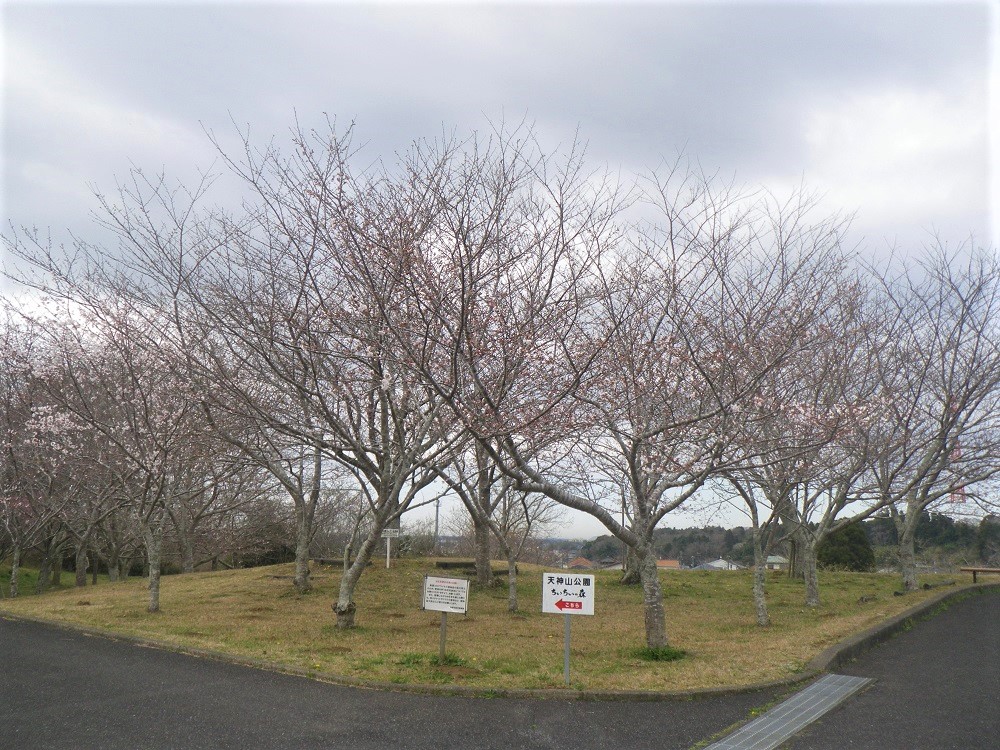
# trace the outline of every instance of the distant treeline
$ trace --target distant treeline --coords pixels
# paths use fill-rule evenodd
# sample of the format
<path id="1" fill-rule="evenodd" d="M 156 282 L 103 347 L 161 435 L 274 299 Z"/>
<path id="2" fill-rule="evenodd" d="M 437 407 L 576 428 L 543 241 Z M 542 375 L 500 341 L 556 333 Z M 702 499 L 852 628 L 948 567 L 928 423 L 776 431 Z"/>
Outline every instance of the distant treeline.
<path id="1" fill-rule="evenodd" d="M 987 516 L 980 521 L 958 520 L 946 514 L 924 512 L 915 533 L 918 553 L 939 559 L 946 558 L 959 562 L 977 562 L 985 564 L 1000 564 L 1000 516 Z M 658 528 L 654 535 L 654 547 L 659 558 L 679 560 L 682 566 L 690 567 L 720 558 L 749 565 L 754 557 L 749 542 L 750 529 L 742 527 L 728 529 L 718 526 L 709 526 L 701 528 Z M 887 549 L 886 553 L 876 555 L 879 565 L 891 564 L 898 537 L 894 521 L 888 517 L 878 517 L 860 523 L 869 544 L 874 550 Z M 622 543 L 612 536 L 604 535 L 585 543 L 580 555 L 594 562 L 621 562 Z M 778 553 L 784 552 L 779 546 Z"/>

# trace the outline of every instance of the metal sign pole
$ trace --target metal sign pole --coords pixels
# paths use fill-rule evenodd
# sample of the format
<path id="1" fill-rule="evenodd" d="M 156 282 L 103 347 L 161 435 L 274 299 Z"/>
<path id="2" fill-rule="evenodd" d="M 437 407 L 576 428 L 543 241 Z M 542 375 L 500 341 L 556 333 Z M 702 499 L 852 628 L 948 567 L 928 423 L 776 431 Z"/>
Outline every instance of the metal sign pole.
<path id="1" fill-rule="evenodd" d="M 447 612 L 443 611 L 441 613 L 440 644 L 439 645 L 439 664 L 443 665 L 445 662 L 446 644 L 447 622 Z"/>
<path id="2" fill-rule="evenodd" d="M 386 569 L 390 569 L 390 561 L 391 541 L 391 537 L 387 536 L 386 539 Z"/>
<path id="3" fill-rule="evenodd" d="M 570 655 L 571 633 L 571 615 L 565 612 L 564 617 L 564 678 L 566 686 L 570 686 Z"/>

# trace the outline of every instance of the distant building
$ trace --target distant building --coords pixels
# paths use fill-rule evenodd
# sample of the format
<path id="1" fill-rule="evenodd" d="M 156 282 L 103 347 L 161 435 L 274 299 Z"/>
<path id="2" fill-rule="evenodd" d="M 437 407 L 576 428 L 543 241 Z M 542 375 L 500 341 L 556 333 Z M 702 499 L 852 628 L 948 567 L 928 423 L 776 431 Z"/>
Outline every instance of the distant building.
<path id="1" fill-rule="evenodd" d="M 588 570 L 595 567 L 593 563 L 584 557 L 577 557 L 566 564 L 566 568 L 573 570 Z"/>
<path id="2" fill-rule="evenodd" d="M 769 555 L 766 561 L 766 569 L 771 570 L 787 570 L 789 566 L 789 560 L 783 556 L 777 555 Z"/>
<path id="3" fill-rule="evenodd" d="M 656 561 L 658 570 L 678 570 L 682 568 L 679 560 L 667 559 L 660 559 Z"/>
<path id="4" fill-rule="evenodd" d="M 738 570 L 743 569 L 743 566 L 733 562 L 726 560 L 720 558 L 716 560 L 696 566 L 693 570 Z"/>

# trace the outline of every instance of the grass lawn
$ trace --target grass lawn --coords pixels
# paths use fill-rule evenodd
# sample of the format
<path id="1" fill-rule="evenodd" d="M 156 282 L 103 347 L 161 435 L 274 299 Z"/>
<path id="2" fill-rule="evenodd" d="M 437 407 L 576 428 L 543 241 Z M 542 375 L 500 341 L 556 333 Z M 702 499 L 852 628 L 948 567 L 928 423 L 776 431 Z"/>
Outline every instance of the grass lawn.
<path id="1" fill-rule="evenodd" d="M 558 688 L 563 686 L 563 617 L 541 613 L 541 568 L 524 564 L 519 579 L 520 613 L 507 613 L 506 580 L 492 590 L 471 590 L 468 616 L 448 615 L 447 665 L 437 666 L 440 613 L 420 610 L 423 574 L 446 575 L 427 560 L 402 560 L 388 571 L 376 564 L 366 571 L 356 592 L 358 628 L 338 632 L 331 609 L 341 572 L 314 566 L 314 592 L 298 596 L 291 583 L 292 565 L 163 577 L 160 614 L 146 613 L 146 583 L 142 579 L 0 600 L 0 611 L 66 622 L 279 663 L 316 672 L 400 683 L 464 684 L 481 688 Z M 672 662 L 643 661 L 635 652 L 644 645 L 641 588 L 619 586 L 616 572 L 596 572 L 595 616 L 574 616 L 572 623 L 572 687 L 582 689 L 677 690 L 747 684 L 795 675 L 820 651 L 937 593 L 923 590 L 900 598 L 892 594 L 901 585 L 897 575 L 821 573 L 821 606 L 813 611 L 803 605 L 803 586 L 775 571 L 767 584 L 772 625 L 762 629 L 754 623 L 750 572 L 670 571 L 662 573 L 670 645 L 686 651 L 686 657 Z"/>
<path id="2" fill-rule="evenodd" d="M 20 596 L 32 596 L 34 592 L 38 577 L 39 569 L 28 567 L 21 567 L 18 576 L 18 587 Z M 11 572 L 10 567 L 0 570 L 0 602 L 9 595 Z M 71 571 L 63 571 L 60 578 L 60 583 L 55 590 L 61 590 L 74 587 L 75 573 Z M 107 574 L 99 574 L 98 583 L 107 583 Z M 91 575 L 88 571 L 87 579 L 88 587 L 91 580 Z"/>

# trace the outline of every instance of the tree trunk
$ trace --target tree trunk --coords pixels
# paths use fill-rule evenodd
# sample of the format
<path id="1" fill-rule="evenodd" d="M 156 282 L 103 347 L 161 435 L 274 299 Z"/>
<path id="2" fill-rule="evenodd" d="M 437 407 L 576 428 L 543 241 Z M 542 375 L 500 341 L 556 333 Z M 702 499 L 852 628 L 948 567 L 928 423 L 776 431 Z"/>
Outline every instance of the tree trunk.
<path id="1" fill-rule="evenodd" d="M 639 566 L 643 591 L 644 617 L 647 647 L 652 648 L 663 648 L 669 645 L 666 633 L 665 614 L 663 603 L 662 590 L 659 579 L 655 555 L 647 548 L 636 550 L 636 554 L 639 559 Z"/>
<path id="2" fill-rule="evenodd" d="M 119 581 L 119 554 L 116 550 L 112 550 L 107 559 L 107 565 L 109 582 L 112 583 Z"/>
<path id="3" fill-rule="evenodd" d="M 181 567 L 182 573 L 193 573 L 195 568 L 194 557 L 194 546 L 190 533 L 185 533 L 180 540 L 181 556 Z"/>
<path id="4" fill-rule="evenodd" d="M 490 551 L 491 541 L 491 532 L 488 524 L 480 522 L 473 516 L 474 526 L 475 560 L 477 576 L 477 584 L 483 588 L 490 588 L 493 584 L 493 577 Z"/>
<path id="5" fill-rule="evenodd" d="M 294 497 L 296 512 L 296 549 L 294 585 L 299 593 L 303 594 L 312 590 L 309 566 L 309 546 L 312 535 L 315 514 L 320 498 L 322 474 L 322 454 L 317 444 L 313 452 L 313 467 L 310 491 L 307 497 L 301 493 Z"/>
<path id="6" fill-rule="evenodd" d="M 61 578 L 64 566 L 64 561 L 61 549 L 53 560 L 51 574 L 51 583 L 53 587 L 61 587 Z"/>
<path id="7" fill-rule="evenodd" d="M 766 627 L 770 625 L 769 615 L 766 602 L 766 580 L 767 574 L 766 561 L 755 561 L 753 580 L 753 599 L 757 624 L 762 627 Z"/>
<path id="8" fill-rule="evenodd" d="M 374 532 L 363 542 L 354 563 L 344 571 L 339 588 L 338 601 L 331 607 L 336 615 L 336 628 L 341 629 L 353 628 L 355 624 L 356 605 L 353 599 L 353 592 L 361 576 L 371 557 L 380 534 Z"/>
<path id="9" fill-rule="evenodd" d="M 88 559 L 87 548 L 85 544 L 81 544 L 76 551 L 75 556 L 75 579 L 74 583 L 77 588 L 85 587 L 87 582 L 87 575 Z"/>
<path id="10" fill-rule="evenodd" d="M 10 593 L 10 598 L 16 598 L 18 595 L 18 583 L 21 551 L 19 546 L 15 546 L 12 553 L 11 564 Z"/>
<path id="11" fill-rule="evenodd" d="M 915 548 L 915 526 L 906 522 L 899 538 L 899 563 L 902 577 L 904 591 L 916 591 L 919 587 Z"/>
<path id="12" fill-rule="evenodd" d="M 36 582 L 35 591 L 36 595 L 43 593 L 48 588 L 51 583 L 52 573 L 52 568 L 51 553 L 49 552 L 43 557 Z"/>
<path id="13" fill-rule="evenodd" d="M 149 565 L 148 578 L 148 584 L 149 594 L 147 611 L 151 613 L 160 612 L 160 593 L 161 559 L 163 531 L 162 527 L 157 529 L 151 528 L 143 529 L 143 535 L 146 545 L 147 556 Z"/>
<path id="14" fill-rule="evenodd" d="M 808 554 L 805 548 L 808 546 L 805 536 L 804 530 L 800 526 L 790 535 L 788 544 L 789 552 L 789 557 L 788 574 L 789 578 L 801 580 L 805 578 L 806 574 L 807 558 Z"/>
<path id="15" fill-rule="evenodd" d="M 799 551 L 802 559 L 802 565 L 805 584 L 805 601 L 806 605 L 812 608 L 818 607 L 820 603 L 818 575 L 818 569 L 815 542 L 807 542 L 801 546 Z"/>
<path id="16" fill-rule="evenodd" d="M 631 547 L 626 546 L 623 561 L 623 570 L 620 582 L 624 585 L 639 585 L 642 581 L 639 558 Z"/>
<path id="17" fill-rule="evenodd" d="M 294 585 L 300 594 L 308 593 L 312 588 L 309 564 L 309 544 L 311 533 L 307 510 L 299 503 L 296 508 L 296 543 Z"/>
<path id="18" fill-rule="evenodd" d="M 770 624 L 766 601 L 767 552 L 761 538 L 761 531 L 757 525 L 757 518 L 755 514 L 754 519 L 754 528 L 751 529 L 754 557 L 754 566 L 752 592 L 757 624 L 763 628 Z"/>
<path id="19" fill-rule="evenodd" d="M 508 549 L 506 554 L 508 565 L 508 611 L 513 613 L 518 611 L 517 580 L 517 564 L 516 557 L 512 550 Z"/>

